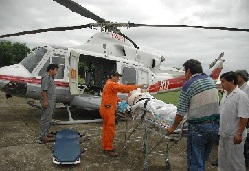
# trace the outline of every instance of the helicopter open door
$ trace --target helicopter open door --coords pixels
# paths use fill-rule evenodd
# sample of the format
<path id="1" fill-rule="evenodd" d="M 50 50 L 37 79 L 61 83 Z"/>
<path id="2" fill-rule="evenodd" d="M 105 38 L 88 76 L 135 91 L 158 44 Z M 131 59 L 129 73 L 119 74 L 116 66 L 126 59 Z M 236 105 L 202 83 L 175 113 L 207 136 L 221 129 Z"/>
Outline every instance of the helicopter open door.
<path id="1" fill-rule="evenodd" d="M 69 59 L 69 81 L 70 93 L 73 95 L 79 95 L 78 84 L 78 68 L 79 58 L 80 54 L 75 52 L 76 51 L 71 51 Z"/>

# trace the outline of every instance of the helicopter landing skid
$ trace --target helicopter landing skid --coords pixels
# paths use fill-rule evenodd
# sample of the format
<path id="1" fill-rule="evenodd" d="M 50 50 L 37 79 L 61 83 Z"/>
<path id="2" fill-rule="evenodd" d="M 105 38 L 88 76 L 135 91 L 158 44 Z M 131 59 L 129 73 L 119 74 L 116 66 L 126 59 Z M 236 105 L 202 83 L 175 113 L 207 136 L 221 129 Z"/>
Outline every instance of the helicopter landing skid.
<path id="1" fill-rule="evenodd" d="M 69 119 L 68 121 L 54 120 L 51 122 L 54 124 L 62 124 L 60 125 L 69 124 L 74 124 L 89 123 L 95 123 L 102 122 L 102 119 L 96 119 L 80 120 L 74 120 L 72 117 L 71 111 L 70 110 L 70 106 L 68 105 L 66 105 L 66 109 L 67 109 L 69 115 Z"/>

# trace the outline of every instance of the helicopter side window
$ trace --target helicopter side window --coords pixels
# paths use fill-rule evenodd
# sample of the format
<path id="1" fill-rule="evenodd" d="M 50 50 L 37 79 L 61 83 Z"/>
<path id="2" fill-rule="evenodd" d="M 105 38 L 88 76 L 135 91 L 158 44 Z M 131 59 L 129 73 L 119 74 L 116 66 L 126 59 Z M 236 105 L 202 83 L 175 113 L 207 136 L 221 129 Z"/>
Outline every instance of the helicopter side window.
<path id="1" fill-rule="evenodd" d="M 136 72 L 135 68 L 124 67 L 123 69 L 122 84 L 136 84 Z"/>
<path id="2" fill-rule="evenodd" d="M 21 61 L 21 63 L 31 74 L 32 72 L 37 65 L 41 60 L 43 57 L 46 52 L 47 54 L 47 49 L 42 48 L 38 48 L 38 49 L 32 52 L 25 58 Z"/>
<path id="3" fill-rule="evenodd" d="M 52 61 L 52 63 L 57 64 L 58 64 L 59 67 L 58 72 L 55 77 L 55 79 L 62 79 L 64 78 L 64 74 L 65 60 L 65 56 L 61 54 L 55 54 L 57 53 L 53 54 Z"/>
<path id="4" fill-rule="evenodd" d="M 49 63 L 49 58 L 47 61 L 39 72 L 39 74 L 38 75 L 42 77 L 46 75 L 45 74 L 48 72 L 46 71 L 48 66 L 50 62 Z"/>

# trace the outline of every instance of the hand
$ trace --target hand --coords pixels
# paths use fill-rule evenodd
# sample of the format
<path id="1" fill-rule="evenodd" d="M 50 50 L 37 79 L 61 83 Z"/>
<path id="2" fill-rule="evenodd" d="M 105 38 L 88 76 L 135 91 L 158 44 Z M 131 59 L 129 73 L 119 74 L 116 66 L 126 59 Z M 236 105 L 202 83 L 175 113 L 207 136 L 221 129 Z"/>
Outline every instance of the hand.
<path id="1" fill-rule="evenodd" d="M 166 134 L 170 135 L 171 134 L 175 131 L 174 130 L 172 127 L 168 127 L 167 129 L 167 133 Z"/>
<path id="2" fill-rule="evenodd" d="M 240 144 L 242 141 L 242 136 L 238 134 L 237 133 L 234 137 L 234 144 Z"/>
<path id="3" fill-rule="evenodd" d="M 140 85 L 137 85 L 137 88 L 145 89 L 145 88 L 144 84 Z"/>
<path id="4" fill-rule="evenodd" d="M 46 101 L 44 103 L 43 101 L 43 106 L 41 107 L 46 108 L 48 107 L 48 102 Z"/>
<path id="5" fill-rule="evenodd" d="M 147 92 L 147 90 L 145 89 L 141 89 L 141 93 Z"/>
<path id="6" fill-rule="evenodd" d="M 126 108 L 128 112 L 129 111 L 130 112 L 132 108 L 132 107 L 128 105 Z"/>

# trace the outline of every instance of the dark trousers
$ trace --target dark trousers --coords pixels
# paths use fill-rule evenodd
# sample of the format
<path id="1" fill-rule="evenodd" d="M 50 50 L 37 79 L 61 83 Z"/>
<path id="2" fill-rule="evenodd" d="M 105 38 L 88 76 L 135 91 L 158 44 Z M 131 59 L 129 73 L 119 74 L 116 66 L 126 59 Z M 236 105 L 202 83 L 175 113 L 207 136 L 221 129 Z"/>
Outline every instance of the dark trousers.
<path id="1" fill-rule="evenodd" d="M 245 164 L 247 164 L 248 166 L 249 162 L 249 138 L 247 134 L 247 137 L 245 141 L 244 148 L 244 150 Z"/>

